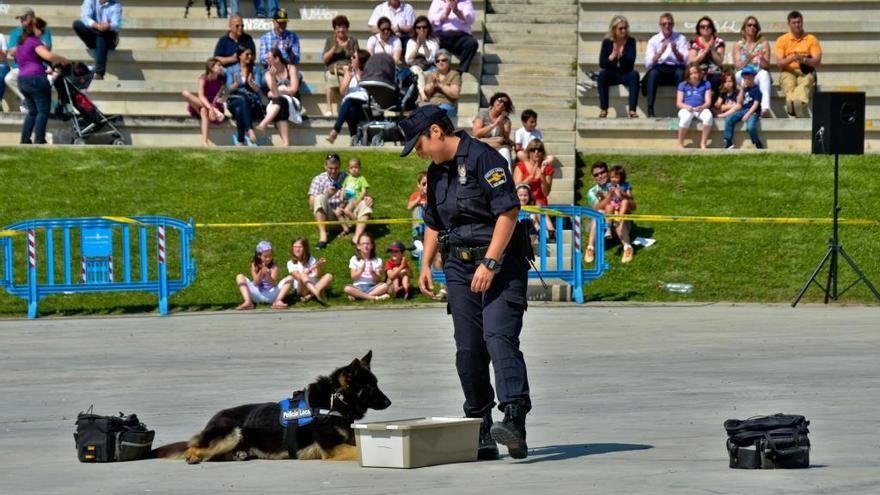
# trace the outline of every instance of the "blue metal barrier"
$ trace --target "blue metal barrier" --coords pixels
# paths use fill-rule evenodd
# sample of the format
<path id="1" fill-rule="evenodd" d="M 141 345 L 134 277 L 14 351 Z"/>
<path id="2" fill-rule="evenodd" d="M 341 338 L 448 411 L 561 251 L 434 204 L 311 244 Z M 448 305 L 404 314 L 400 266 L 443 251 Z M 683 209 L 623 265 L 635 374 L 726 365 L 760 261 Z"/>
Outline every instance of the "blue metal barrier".
<path id="1" fill-rule="evenodd" d="M 47 295 L 96 292 L 144 291 L 158 294 L 160 315 L 167 315 L 169 296 L 189 286 L 195 277 L 195 263 L 191 256 L 190 245 L 194 237 L 194 225 L 192 219 L 187 223 L 174 218 L 158 216 L 135 216 L 131 217 L 103 217 L 25 220 L 5 227 L 6 235 L 0 237 L 0 250 L 3 260 L 3 269 L 0 284 L 11 294 L 28 300 L 28 317 L 32 319 L 38 316 L 38 301 Z M 25 234 L 27 257 L 27 282 L 16 284 L 14 266 L 15 233 Z M 72 274 L 73 261 L 71 245 L 71 231 L 80 235 L 80 280 L 76 283 Z M 131 228 L 139 231 L 139 280 L 132 280 Z M 55 230 L 61 230 L 63 274 L 63 282 L 56 281 Z M 118 263 L 114 264 L 114 237 L 118 231 L 121 236 L 122 266 L 122 281 L 114 280 L 114 268 L 119 269 Z M 177 230 L 179 241 L 179 253 L 166 252 L 166 232 L 168 228 Z M 168 259 L 179 262 L 180 279 L 168 280 Z M 37 247 L 41 236 L 44 242 L 45 263 L 41 265 Z M 155 234 L 155 252 L 149 249 L 149 238 Z M 154 278 L 150 278 L 150 265 L 155 262 Z"/>
<path id="2" fill-rule="evenodd" d="M 589 207 L 566 205 L 551 205 L 544 207 L 538 207 L 533 211 L 520 211 L 519 218 L 524 219 L 536 214 L 540 216 L 540 224 L 536 257 L 538 271 L 530 270 L 529 279 L 559 279 L 571 286 L 573 299 L 578 303 L 584 303 L 583 287 L 585 283 L 598 278 L 611 267 L 604 261 L 604 242 L 600 242 L 606 227 L 606 222 L 603 214 Z M 583 224 L 589 230 L 591 221 L 596 223 L 595 263 L 591 268 L 584 268 L 582 243 L 583 239 Z M 549 217 L 555 224 L 555 253 L 556 267 L 552 270 L 548 269 L 548 252 L 547 223 Z M 564 230 L 566 217 L 571 219 L 571 243 L 567 251 L 564 246 Z M 433 269 L 432 278 L 439 283 L 446 283 L 444 271 Z"/>

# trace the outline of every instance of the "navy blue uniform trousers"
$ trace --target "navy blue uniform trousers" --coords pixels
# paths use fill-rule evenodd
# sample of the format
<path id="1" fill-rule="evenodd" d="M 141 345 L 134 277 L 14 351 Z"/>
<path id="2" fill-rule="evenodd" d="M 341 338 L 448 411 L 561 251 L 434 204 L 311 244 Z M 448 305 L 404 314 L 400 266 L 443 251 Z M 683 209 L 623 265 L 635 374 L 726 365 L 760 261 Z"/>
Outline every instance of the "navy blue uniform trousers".
<path id="1" fill-rule="evenodd" d="M 519 348 L 523 317 L 526 306 L 526 297 L 528 266 L 524 260 L 502 260 L 502 268 L 495 276 L 488 290 L 482 293 L 475 293 L 470 290 L 471 281 L 478 264 L 466 263 L 450 257 L 444 266 L 447 282 L 448 310 L 453 319 L 456 348 L 456 366 L 465 396 L 464 412 L 467 417 L 480 417 L 495 405 L 495 393 L 490 382 L 489 369 L 491 364 L 494 369 L 495 383 L 501 411 L 510 403 L 520 404 L 527 412 L 531 407 L 526 367 L 523 355 Z"/>

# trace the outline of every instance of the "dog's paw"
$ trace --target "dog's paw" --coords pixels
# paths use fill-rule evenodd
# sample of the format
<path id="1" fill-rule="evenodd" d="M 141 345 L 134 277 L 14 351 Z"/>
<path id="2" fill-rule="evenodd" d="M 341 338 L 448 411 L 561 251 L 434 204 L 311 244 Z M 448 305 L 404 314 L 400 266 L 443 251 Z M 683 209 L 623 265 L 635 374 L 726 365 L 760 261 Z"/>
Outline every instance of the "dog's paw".
<path id="1" fill-rule="evenodd" d="M 240 451 L 235 451 L 233 455 L 233 460 L 236 461 L 245 461 L 249 459 L 249 454 L 248 452 L 243 450 L 238 450 Z"/>
<path id="2" fill-rule="evenodd" d="M 184 454 L 185 461 L 189 464 L 197 464 L 202 462 L 202 458 L 198 454 L 198 449 L 190 447 Z"/>

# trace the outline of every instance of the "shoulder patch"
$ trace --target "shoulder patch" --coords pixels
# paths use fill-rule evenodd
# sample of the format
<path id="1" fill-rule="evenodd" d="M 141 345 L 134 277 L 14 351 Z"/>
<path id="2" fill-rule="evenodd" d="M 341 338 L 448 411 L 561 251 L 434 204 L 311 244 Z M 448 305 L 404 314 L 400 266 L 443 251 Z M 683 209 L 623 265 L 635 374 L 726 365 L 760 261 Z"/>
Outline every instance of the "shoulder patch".
<path id="1" fill-rule="evenodd" d="M 496 167 L 487 172 L 484 176 L 485 179 L 492 188 L 495 188 L 500 186 L 507 182 L 507 180 L 504 169 L 500 167 Z"/>

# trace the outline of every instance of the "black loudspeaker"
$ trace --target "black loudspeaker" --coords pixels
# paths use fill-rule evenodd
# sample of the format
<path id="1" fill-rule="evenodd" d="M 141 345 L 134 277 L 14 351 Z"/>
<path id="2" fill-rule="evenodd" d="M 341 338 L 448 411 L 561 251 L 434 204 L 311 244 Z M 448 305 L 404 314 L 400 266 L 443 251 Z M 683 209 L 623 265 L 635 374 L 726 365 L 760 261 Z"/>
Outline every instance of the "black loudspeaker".
<path id="1" fill-rule="evenodd" d="M 860 155 L 864 154 L 865 113 L 865 92 L 817 92 L 813 95 L 812 148 L 812 154 L 829 154 Z"/>

